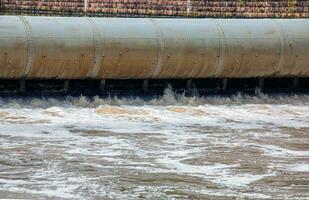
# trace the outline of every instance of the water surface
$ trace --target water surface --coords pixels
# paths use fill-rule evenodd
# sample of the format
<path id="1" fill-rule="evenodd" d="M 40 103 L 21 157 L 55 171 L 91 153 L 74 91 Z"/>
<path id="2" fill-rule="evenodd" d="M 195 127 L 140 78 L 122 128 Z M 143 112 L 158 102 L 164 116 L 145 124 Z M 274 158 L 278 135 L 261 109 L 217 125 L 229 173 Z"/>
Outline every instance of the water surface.
<path id="1" fill-rule="evenodd" d="M 254 97 L 239 95 L 231 97 L 192 97 L 178 96 L 167 90 L 164 96 L 147 100 L 136 98 L 104 98 L 68 97 L 60 99 L 50 98 L 0 98 L 0 198 L 49 199 L 219 199 L 237 199 L 241 198 L 256 199 L 292 199 L 306 199 L 309 195 L 309 96 L 271 96 L 262 95 Z"/>

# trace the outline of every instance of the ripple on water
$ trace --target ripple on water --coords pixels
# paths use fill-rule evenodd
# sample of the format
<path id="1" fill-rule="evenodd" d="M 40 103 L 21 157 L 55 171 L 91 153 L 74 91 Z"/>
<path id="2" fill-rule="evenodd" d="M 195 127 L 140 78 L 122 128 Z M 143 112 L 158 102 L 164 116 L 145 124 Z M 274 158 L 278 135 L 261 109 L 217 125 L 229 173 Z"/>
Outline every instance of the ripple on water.
<path id="1" fill-rule="evenodd" d="M 44 99 L 32 98 L 16 99 L 0 98 L 0 196 L 4 198 L 23 198 L 38 199 L 42 198 L 85 199 L 119 199 L 154 198 L 168 199 L 247 198 L 258 199 L 307 198 L 308 194 L 308 180 L 309 106 L 309 96 L 271 96 L 263 95 L 256 97 L 237 95 L 233 97 L 186 97 L 182 95 L 175 95 L 168 89 L 164 96 L 150 99 L 132 98 L 90 98 L 82 97 L 48 98 Z"/>

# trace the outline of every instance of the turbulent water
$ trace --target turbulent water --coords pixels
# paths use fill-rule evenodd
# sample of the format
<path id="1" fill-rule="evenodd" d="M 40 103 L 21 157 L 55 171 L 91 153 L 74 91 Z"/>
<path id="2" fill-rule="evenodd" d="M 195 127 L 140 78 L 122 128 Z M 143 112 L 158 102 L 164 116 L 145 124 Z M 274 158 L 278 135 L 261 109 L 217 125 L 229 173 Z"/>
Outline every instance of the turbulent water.
<path id="1" fill-rule="evenodd" d="M 47 199 L 246 199 L 307 199 L 309 195 L 309 96 L 271 96 L 261 95 L 253 97 L 241 95 L 230 97 L 192 97 L 178 96 L 167 90 L 164 96 L 146 100 L 135 98 L 103 98 L 69 97 L 60 99 L 52 98 L 0 98 L 0 198 Z"/>

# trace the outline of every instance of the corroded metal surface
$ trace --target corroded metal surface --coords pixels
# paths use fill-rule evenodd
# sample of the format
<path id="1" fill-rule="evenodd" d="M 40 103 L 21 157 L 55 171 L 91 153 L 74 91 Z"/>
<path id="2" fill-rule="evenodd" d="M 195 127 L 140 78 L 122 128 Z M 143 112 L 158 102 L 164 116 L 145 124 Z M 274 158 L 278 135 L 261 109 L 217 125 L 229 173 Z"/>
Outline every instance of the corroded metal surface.
<path id="1" fill-rule="evenodd" d="M 0 17 L 0 74 L 0 78 L 18 78 L 22 77 L 27 63 L 27 34 L 25 30 L 21 20 L 17 17 Z"/>
<path id="2" fill-rule="evenodd" d="M 149 19 L 129 19 L 119 18 L 121 19 L 113 18 L 92 18 L 98 28 L 102 36 L 103 50 L 101 67 L 99 71 L 98 78 L 144 78 L 151 77 L 157 61 L 157 47 L 158 49 L 157 37 L 155 33 L 155 29 L 152 23 Z"/>
<path id="3" fill-rule="evenodd" d="M 305 19 L 211 19 L 153 19 L 141 18 L 137 19 L 115 18 L 85 18 L 51 17 L 26 17 L 0 16 L 0 78 L 17 79 L 23 78 L 34 79 L 40 78 L 73 79 L 96 78 L 96 79 L 115 78 L 207 78 L 211 77 L 230 78 L 244 78 L 277 76 L 281 77 L 294 76 L 309 76 L 309 20 Z"/>

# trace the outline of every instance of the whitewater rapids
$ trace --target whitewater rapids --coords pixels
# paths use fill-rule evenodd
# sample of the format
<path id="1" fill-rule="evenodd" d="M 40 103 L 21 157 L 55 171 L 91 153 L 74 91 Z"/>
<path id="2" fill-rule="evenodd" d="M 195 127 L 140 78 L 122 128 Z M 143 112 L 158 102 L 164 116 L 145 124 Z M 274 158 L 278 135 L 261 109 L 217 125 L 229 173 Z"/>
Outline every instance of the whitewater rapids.
<path id="1" fill-rule="evenodd" d="M 105 98 L 67 97 L 59 99 L 55 98 L 0 98 L 0 198 L 49 199 L 197 199 L 221 198 L 278 199 L 287 198 L 306 199 L 309 195 L 309 96 L 273 96 L 261 95 L 252 97 L 241 95 L 230 97 L 188 97 L 173 94 L 171 90 L 166 90 L 165 95 L 161 97 L 145 100 L 138 98 Z"/>

